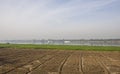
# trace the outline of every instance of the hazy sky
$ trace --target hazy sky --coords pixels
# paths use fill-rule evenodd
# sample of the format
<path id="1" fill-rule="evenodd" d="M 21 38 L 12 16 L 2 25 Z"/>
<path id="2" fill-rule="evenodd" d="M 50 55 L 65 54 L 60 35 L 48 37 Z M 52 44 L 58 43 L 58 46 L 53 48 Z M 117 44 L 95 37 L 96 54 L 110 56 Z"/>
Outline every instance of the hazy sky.
<path id="1" fill-rule="evenodd" d="M 0 40 L 5 39 L 69 39 L 94 38 L 120 38 L 120 0 L 0 0 Z"/>

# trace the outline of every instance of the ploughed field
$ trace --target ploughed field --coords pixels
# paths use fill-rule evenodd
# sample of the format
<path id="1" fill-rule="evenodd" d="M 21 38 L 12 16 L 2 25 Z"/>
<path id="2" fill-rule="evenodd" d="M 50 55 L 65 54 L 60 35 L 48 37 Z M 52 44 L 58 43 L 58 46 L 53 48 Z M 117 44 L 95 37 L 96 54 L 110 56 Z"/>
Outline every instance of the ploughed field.
<path id="1" fill-rule="evenodd" d="M 38 50 L 26 49 L 0 49 L 0 74 L 120 74 L 120 51 L 89 51 L 71 50 L 52 50 L 42 49 Z"/>

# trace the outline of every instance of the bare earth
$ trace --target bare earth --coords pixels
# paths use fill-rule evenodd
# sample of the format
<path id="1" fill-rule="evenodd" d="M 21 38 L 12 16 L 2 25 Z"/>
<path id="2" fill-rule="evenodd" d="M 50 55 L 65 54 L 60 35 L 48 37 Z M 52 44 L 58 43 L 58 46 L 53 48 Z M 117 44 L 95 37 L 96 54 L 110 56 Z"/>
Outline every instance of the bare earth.
<path id="1" fill-rule="evenodd" d="M 69 50 L 37 50 L 19 49 L 0 49 L 0 74 L 120 74 L 120 52 L 118 51 L 87 51 Z"/>

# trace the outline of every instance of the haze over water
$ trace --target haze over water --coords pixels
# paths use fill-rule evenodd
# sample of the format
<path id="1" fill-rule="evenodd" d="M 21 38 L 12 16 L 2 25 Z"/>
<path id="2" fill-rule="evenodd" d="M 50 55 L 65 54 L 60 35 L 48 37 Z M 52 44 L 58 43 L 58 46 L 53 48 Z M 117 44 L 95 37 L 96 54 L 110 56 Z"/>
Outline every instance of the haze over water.
<path id="1" fill-rule="evenodd" d="M 120 0 L 0 0 L 0 40 L 12 40 L 21 39 L 25 40 L 32 39 L 92 39 L 90 38 L 95 39 L 111 39 L 120 38 Z"/>

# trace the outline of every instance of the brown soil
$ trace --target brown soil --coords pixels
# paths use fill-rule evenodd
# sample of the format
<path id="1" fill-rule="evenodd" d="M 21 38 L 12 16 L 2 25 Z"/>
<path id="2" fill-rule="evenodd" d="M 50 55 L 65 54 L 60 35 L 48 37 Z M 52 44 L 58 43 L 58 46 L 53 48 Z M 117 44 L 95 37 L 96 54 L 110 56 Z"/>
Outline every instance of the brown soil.
<path id="1" fill-rule="evenodd" d="M 64 50 L 38 50 L 20 49 L 0 49 L 0 74 L 120 74 L 120 52 L 118 51 L 88 51 Z"/>

